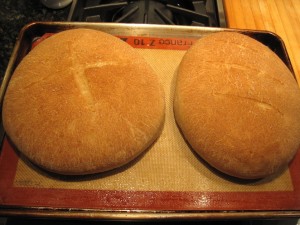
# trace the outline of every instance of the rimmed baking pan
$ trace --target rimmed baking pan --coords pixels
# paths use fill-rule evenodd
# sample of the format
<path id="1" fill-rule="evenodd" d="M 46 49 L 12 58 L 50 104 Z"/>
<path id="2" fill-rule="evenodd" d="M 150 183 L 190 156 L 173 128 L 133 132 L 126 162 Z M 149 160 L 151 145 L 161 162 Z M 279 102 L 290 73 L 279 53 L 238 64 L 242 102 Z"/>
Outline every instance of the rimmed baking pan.
<path id="1" fill-rule="evenodd" d="M 283 42 L 278 36 L 270 32 L 247 30 L 237 30 L 221 28 L 210 28 L 175 26 L 153 25 L 57 22 L 43 23 L 38 22 L 27 25 L 21 31 L 7 69 L 1 88 L 0 96 L 2 101 L 7 86 L 15 68 L 32 47 L 53 34 L 64 30 L 82 27 L 100 30 L 119 37 L 137 49 L 153 67 L 163 83 L 166 95 L 166 121 L 162 134 L 157 142 L 147 152 L 132 163 L 126 166 L 116 170 L 96 175 L 68 177 L 52 174 L 42 170 L 29 162 L 11 144 L 3 131 L 0 160 L 0 215 L 12 216 L 21 215 L 38 217 L 100 219 L 144 220 L 189 219 L 277 218 L 284 217 L 300 217 L 300 154 L 298 154 L 288 168 L 281 173 L 261 180 L 245 181 L 231 178 L 217 172 L 195 156 L 183 139 L 176 125 L 172 111 L 172 95 L 174 75 L 184 53 L 198 39 L 213 32 L 228 31 L 239 32 L 249 36 L 265 44 L 280 57 L 293 73 L 293 70 Z"/>

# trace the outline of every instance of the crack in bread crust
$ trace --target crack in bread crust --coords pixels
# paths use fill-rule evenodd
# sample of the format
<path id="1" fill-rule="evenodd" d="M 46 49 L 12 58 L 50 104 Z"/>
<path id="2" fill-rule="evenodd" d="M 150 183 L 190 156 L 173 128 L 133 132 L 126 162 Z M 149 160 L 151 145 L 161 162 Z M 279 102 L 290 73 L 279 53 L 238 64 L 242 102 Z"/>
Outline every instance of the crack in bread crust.
<path id="1" fill-rule="evenodd" d="M 74 78 L 76 84 L 81 94 L 84 98 L 88 105 L 93 109 L 94 109 L 95 105 L 95 101 L 90 89 L 90 86 L 88 80 L 85 75 L 85 70 L 87 69 L 96 68 L 100 68 L 109 65 L 117 65 L 117 62 L 112 61 L 102 62 L 89 63 L 84 65 L 81 64 L 74 55 L 71 55 L 72 65 L 72 71 Z"/>
<path id="2" fill-rule="evenodd" d="M 250 101 L 257 105 L 259 107 L 265 110 L 267 109 L 271 109 L 278 113 L 282 116 L 284 115 L 279 109 L 275 107 L 271 104 L 267 102 L 259 100 L 254 98 L 243 96 L 228 93 L 224 93 L 214 92 L 213 94 L 218 96 L 222 96 L 232 98 L 236 98 L 241 100 Z"/>
<path id="3" fill-rule="evenodd" d="M 71 57 L 73 70 L 72 70 L 75 82 L 81 94 L 92 111 L 97 111 L 96 102 L 91 91 L 91 87 L 90 87 L 88 79 L 87 79 L 85 71 L 89 69 L 98 69 L 105 66 L 120 66 L 121 64 L 114 61 L 98 61 L 98 62 L 82 64 L 77 60 L 76 56 L 72 55 Z M 137 140 L 137 136 L 141 136 L 143 140 L 147 140 L 147 136 L 145 132 L 144 132 L 136 126 L 121 114 L 117 112 L 119 111 L 111 104 L 109 104 L 111 109 L 118 115 L 118 117 L 125 121 L 135 141 L 140 142 Z M 93 117 L 96 114 L 92 114 Z M 110 102 L 105 102 L 108 103 Z"/>
<path id="4" fill-rule="evenodd" d="M 258 68 L 254 68 L 246 65 L 242 65 L 237 63 L 232 63 L 224 61 L 223 61 L 206 60 L 202 62 L 205 63 L 213 64 L 225 67 L 227 70 L 232 69 L 237 69 L 245 71 L 249 71 L 250 70 L 258 72 L 258 75 L 260 75 L 262 74 L 260 69 Z"/>

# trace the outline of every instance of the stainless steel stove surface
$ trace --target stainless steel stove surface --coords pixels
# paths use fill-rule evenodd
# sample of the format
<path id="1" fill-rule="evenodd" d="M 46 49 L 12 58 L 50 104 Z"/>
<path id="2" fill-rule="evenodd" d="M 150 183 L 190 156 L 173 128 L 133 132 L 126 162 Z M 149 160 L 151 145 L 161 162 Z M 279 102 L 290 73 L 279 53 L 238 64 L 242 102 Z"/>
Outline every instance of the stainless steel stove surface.
<path id="1" fill-rule="evenodd" d="M 202 0 L 200 1 L 186 0 L 112 0 L 73 0 L 73 1 L 67 21 L 101 22 L 131 23 L 181 25 L 215 27 L 225 27 L 226 25 L 223 7 L 222 0 Z"/>

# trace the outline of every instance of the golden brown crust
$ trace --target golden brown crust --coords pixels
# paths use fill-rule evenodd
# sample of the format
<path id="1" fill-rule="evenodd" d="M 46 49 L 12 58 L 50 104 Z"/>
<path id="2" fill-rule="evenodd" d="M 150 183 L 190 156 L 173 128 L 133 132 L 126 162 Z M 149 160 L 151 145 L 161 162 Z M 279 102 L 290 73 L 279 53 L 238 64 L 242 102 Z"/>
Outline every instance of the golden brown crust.
<path id="1" fill-rule="evenodd" d="M 232 32 L 220 32 L 201 39 L 186 53 L 179 68 L 176 87 L 174 106 L 175 118 L 185 137 L 195 151 L 210 164 L 216 168 L 230 175 L 242 178 L 261 178 L 277 172 L 288 164 L 298 150 L 300 143 L 300 90 L 291 73 L 283 63 L 270 49 L 258 42 L 244 35 Z"/>
<path id="2" fill-rule="evenodd" d="M 42 42 L 25 57 L 14 72 L 7 90 L 3 106 L 3 121 L 6 132 L 20 151 L 26 155 L 33 162 L 48 170 L 63 174 L 85 174 L 106 171 L 120 166 L 130 161 L 147 148 L 159 135 L 164 119 L 164 97 L 163 90 L 156 75 L 152 69 L 134 49 L 117 38 L 99 31 L 84 29 L 75 29 L 56 34 Z"/>

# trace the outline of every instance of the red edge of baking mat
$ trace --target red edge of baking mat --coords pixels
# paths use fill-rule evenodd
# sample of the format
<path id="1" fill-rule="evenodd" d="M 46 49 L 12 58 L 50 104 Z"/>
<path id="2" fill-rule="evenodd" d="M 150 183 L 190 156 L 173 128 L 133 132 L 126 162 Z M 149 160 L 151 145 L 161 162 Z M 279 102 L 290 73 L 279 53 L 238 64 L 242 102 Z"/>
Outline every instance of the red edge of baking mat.
<path id="1" fill-rule="evenodd" d="M 294 190 L 292 191 L 276 191 L 254 192 L 188 192 L 154 191 L 125 191 L 103 190 L 88 190 L 62 189 L 13 187 L 13 184 L 19 157 L 11 145 L 5 136 L 3 143 L 0 161 L 0 171 L 4 171 L 0 178 L 0 204 L 7 206 L 42 207 L 91 209 L 116 210 L 128 209 L 151 210 L 234 210 L 300 210 L 300 172 L 299 168 L 300 162 L 300 152 L 296 155 L 289 168 Z"/>
<path id="2" fill-rule="evenodd" d="M 290 165 L 289 169 L 293 185 L 293 191 L 275 191 L 253 192 L 196 192 L 156 191 L 126 191 L 104 190 L 87 190 L 61 189 L 22 187 L 13 187 L 19 157 L 5 136 L 2 146 L 2 151 L 0 157 L 0 171 L 2 171 L 0 179 L 0 205 L 7 206 L 40 207 L 63 208 L 68 208 L 114 210 L 134 209 L 143 210 L 237 210 L 300 210 L 300 151 L 296 156 Z M 168 49 L 187 50 L 194 43 L 196 39 L 184 38 L 162 38 L 140 37 L 132 37 L 118 36 L 124 41 L 136 48 Z M 43 40 L 53 34 L 46 34 L 31 46 L 34 47 Z"/>
<path id="3" fill-rule="evenodd" d="M 135 48 L 139 48 L 158 49 L 163 49 L 182 50 L 186 50 L 192 46 L 193 44 L 197 39 L 198 38 L 167 38 L 147 37 L 125 36 L 116 36 L 119 38 Z M 41 42 L 54 34 L 55 33 L 47 33 L 42 36 L 42 37 L 38 39 L 32 44 L 32 48 L 33 48 Z"/>

